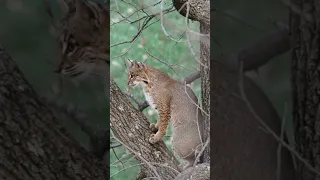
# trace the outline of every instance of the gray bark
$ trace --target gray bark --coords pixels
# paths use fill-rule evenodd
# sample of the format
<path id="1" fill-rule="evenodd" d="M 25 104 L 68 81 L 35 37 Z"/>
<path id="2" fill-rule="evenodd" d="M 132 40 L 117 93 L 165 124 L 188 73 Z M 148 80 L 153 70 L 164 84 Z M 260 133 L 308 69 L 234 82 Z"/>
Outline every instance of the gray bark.
<path id="1" fill-rule="evenodd" d="M 89 153 L 74 140 L 60 124 L 55 116 L 48 106 L 42 101 L 34 90 L 24 77 L 14 62 L 4 50 L 1 46 L 0 49 L 0 143 L 0 179 L 42 180 L 45 179 L 90 179 L 105 180 L 109 175 L 109 169 L 101 164 L 93 155 Z"/>
<path id="2" fill-rule="evenodd" d="M 197 165 L 194 167 L 192 167 L 184 171 L 173 180 L 206 180 L 210 179 L 210 164 L 206 163 L 202 163 L 202 164 Z"/>
<path id="3" fill-rule="evenodd" d="M 319 127 L 320 118 L 319 97 L 320 99 L 319 88 L 320 79 L 319 68 L 319 54 L 320 56 L 319 47 L 319 30 L 320 26 L 319 15 L 320 11 L 319 6 L 319 2 L 314 0 L 306 1 L 297 0 L 292 2 L 294 2 L 297 9 L 303 9 L 303 13 L 291 12 L 290 25 L 294 46 L 292 53 L 292 65 L 293 111 L 293 119 L 295 127 L 295 132 L 296 148 L 297 150 L 307 162 L 319 172 L 320 172 L 320 143 L 319 139 L 320 125 Z M 298 161 L 298 180 L 310 180 L 319 179 L 320 176 L 310 171 L 310 168 L 306 167 L 302 162 Z"/>
<path id="4" fill-rule="evenodd" d="M 136 158 L 141 163 L 149 162 L 161 177 L 162 179 L 167 180 L 172 180 L 178 174 L 176 171 L 178 168 L 178 163 L 171 152 L 167 148 L 163 141 L 153 145 L 149 143 L 148 139 L 152 133 L 151 129 L 149 127 L 149 123 L 145 116 L 132 105 L 129 100 L 121 91 L 114 81 L 111 78 L 110 94 L 111 98 L 110 105 L 110 127 L 116 138 L 118 138 L 121 142 L 121 143 L 135 152 Z M 156 177 L 156 175 L 152 169 L 147 164 L 143 164 L 141 172 L 137 179 L 141 179 L 149 177 Z"/>
<path id="5" fill-rule="evenodd" d="M 180 10 L 180 14 L 186 17 L 187 13 L 188 14 L 188 18 L 192 20 L 198 21 L 202 24 L 205 24 L 210 25 L 210 1 L 208 0 L 172 0 L 173 4 L 178 12 L 178 10 Z"/>
<path id="6" fill-rule="evenodd" d="M 173 4 L 177 11 L 181 9 L 180 14 L 186 16 L 189 9 L 188 16 L 189 19 L 195 20 L 200 22 L 200 33 L 204 35 L 206 34 L 210 34 L 210 1 L 206 0 L 199 1 L 193 0 L 189 1 L 183 0 L 173 0 Z M 209 37 L 205 37 L 201 36 L 200 39 L 200 62 L 201 62 L 200 66 L 201 88 L 202 92 L 201 94 L 202 102 L 202 107 L 206 114 L 210 115 L 210 44 Z M 204 139 L 204 143 L 210 136 L 210 116 L 203 115 L 204 126 L 203 133 Z M 203 162 L 210 163 L 210 146 L 207 146 L 204 152 L 203 157 Z M 185 5 L 187 1 L 189 5 Z"/>
<path id="7" fill-rule="evenodd" d="M 208 138 L 210 138 L 210 45 L 202 41 L 200 41 L 200 52 L 201 52 L 200 56 L 200 60 L 202 64 L 201 66 L 200 64 L 201 87 L 202 93 L 202 105 L 203 109 L 209 116 L 205 115 L 203 115 L 204 126 L 203 133 L 204 138 L 203 142 L 205 143 Z M 210 163 L 210 143 L 205 149 L 203 156 L 203 162 Z M 210 28 L 209 24 L 200 24 L 200 32 L 203 34 L 210 34 Z"/>

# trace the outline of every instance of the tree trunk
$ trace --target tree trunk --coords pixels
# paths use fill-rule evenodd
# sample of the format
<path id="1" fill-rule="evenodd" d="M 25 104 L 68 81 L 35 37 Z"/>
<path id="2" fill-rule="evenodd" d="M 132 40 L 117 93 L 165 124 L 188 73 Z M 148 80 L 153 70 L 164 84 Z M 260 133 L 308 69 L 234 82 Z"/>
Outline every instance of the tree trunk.
<path id="1" fill-rule="evenodd" d="M 90 179 L 105 180 L 109 175 L 109 169 L 101 164 L 94 156 L 90 154 L 74 140 L 59 123 L 51 110 L 42 101 L 30 85 L 25 79 L 16 65 L 2 47 L 0 47 L 0 140 L 0 155 L 1 161 L 0 172 L 0 179 L 42 180 L 45 179 Z"/>
<path id="2" fill-rule="evenodd" d="M 204 134 L 204 138 L 203 143 L 205 143 L 208 138 L 210 138 L 210 44 L 205 43 L 202 41 L 200 41 L 200 52 L 201 50 L 200 59 L 202 65 L 200 65 L 201 84 L 202 96 L 202 105 L 203 109 L 209 116 L 205 115 L 206 114 L 203 115 L 204 125 L 204 130 L 203 128 Z M 203 156 L 203 162 L 210 163 L 210 145 L 208 145 L 205 149 Z M 210 25 L 201 23 L 200 26 L 200 33 L 205 34 L 210 34 Z"/>
<path id="3" fill-rule="evenodd" d="M 173 4 L 177 11 L 181 9 L 180 14 L 184 16 L 188 15 L 189 19 L 195 20 L 200 22 L 200 32 L 203 36 L 200 36 L 200 67 L 201 87 L 201 91 L 202 107 L 205 112 L 203 115 L 204 125 L 203 133 L 204 139 L 204 144 L 210 136 L 210 38 L 209 40 L 210 34 L 210 1 L 206 0 L 199 1 L 197 0 L 193 0 L 189 1 L 185 0 L 173 0 Z M 205 149 L 203 156 L 203 161 L 210 164 L 210 144 Z M 189 6 L 182 6 L 188 2 Z M 189 12 L 187 13 L 188 8 Z"/>
<path id="4" fill-rule="evenodd" d="M 319 31 L 320 25 L 319 16 L 320 10 L 318 1 L 313 0 L 309 1 L 296 0 L 295 2 L 296 6 L 302 9 L 303 7 L 303 14 L 296 14 L 291 11 L 290 25 L 294 46 L 292 54 L 292 61 L 293 65 L 292 69 L 293 101 L 293 119 L 295 126 L 295 131 L 296 149 L 308 163 L 312 166 L 320 173 L 320 141 L 319 137 L 320 127 L 319 125 L 320 121 L 320 107 L 319 105 L 320 91 L 319 82 L 320 84 L 319 63 L 320 48 L 319 41 Z M 299 180 L 310 180 L 319 179 L 320 177 L 313 173 L 304 165 L 300 162 L 298 162 L 298 176 Z"/>
<path id="5" fill-rule="evenodd" d="M 143 114 L 134 107 L 121 91 L 114 81 L 111 78 L 110 94 L 111 98 L 110 105 L 110 122 L 112 131 L 117 139 L 136 156 L 136 159 L 142 163 L 142 169 L 140 175 L 138 179 L 148 178 L 152 177 L 156 177 L 156 173 L 151 169 L 154 169 L 162 179 L 167 180 L 172 180 L 178 174 L 177 170 L 178 163 L 171 152 L 167 148 L 163 141 L 153 145 L 149 143 L 148 139 L 152 133 L 151 129 L 149 128 L 149 124 L 150 124 Z M 150 162 L 149 166 L 146 162 Z"/>

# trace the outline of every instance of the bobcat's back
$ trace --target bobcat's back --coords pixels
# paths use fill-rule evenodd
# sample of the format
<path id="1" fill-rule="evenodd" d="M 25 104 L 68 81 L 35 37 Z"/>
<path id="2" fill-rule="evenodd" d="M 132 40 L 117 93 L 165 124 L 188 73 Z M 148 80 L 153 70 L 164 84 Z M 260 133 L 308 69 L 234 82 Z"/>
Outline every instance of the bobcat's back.
<path id="1" fill-rule="evenodd" d="M 133 86 L 140 84 L 143 86 L 145 96 L 150 105 L 151 106 L 158 111 L 159 117 L 156 124 L 151 124 L 150 127 L 155 130 L 156 134 L 152 134 L 149 140 L 150 143 L 155 143 L 162 139 L 166 132 L 169 121 L 171 121 L 173 130 L 172 139 L 172 147 L 175 153 L 180 157 L 189 162 L 185 167 L 186 168 L 192 166 L 196 157 L 196 153 L 201 149 L 202 143 L 201 139 L 203 126 L 201 113 L 198 107 L 197 98 L 191 89 L 183 83 L 173 79 L 164 73 L 147 65 L 137 62 L 132 62 L 128 74 L 128 85 Z"/>

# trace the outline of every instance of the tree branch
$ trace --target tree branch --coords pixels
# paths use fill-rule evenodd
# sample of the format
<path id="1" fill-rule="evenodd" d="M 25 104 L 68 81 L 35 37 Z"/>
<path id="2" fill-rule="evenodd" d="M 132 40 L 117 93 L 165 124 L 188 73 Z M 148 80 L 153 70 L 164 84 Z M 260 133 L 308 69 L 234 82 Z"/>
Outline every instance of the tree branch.
<path id="1" fill-rule="evenodd" d="M 42 102 L 40 98 L 23 76 L 17 66 L 1 46 L 0 47 L 0 127 L 0 136 L 2 140 L 0 144 L 1 149 L 0 158 L 4 166 L 10 167 L 10 174 L 15 173 L 15 177 L 10 179 L 23 179 L 28 180 L 35 179 L 54 179 L 59 176 L 62 179 L 67 179 L 71 177 L 78 178 L 106 180 L 109 175 L 109 168 L 100 164 L 100 161 L 89 153 L 75 141 L 73 137 L 62 127 L 59 124 L 54 114 L 46 104 Z M 7 173 L 5 169 L 0 173 L 0 177 Z M 31 171 L 30 166 L 38 171 Z M 47 173 L 41 174 L 42 170 Z M 55 168 L 51 169 L 54 164 Z"/>
<path id="2" fill-rule="evenodd" d="M 197 71 L 193 73 L 188 76 L 189 77 L 184 78 L 184 81 L 187 83 L 185 84 L 190 84 L 191 83 L 197 79 L 200 78 L 200 71 Z"/>
<path id="3" fill-rule="evenodd" d="M 132 153 L 136 153 L 136 159 L 142 163 L 142 171 L 139 178 L 150 177 L 155 177 L 154 171 L 146 165 L 148 161 L 150 165 L 158 163 L 166 165 L 167 167 L 156 165 L 153 166 L 156 170 L 159 175 L 164 179 L 173 179 L 178 173 L 169 168 L 170 167 L 176 170 L 178 169 L 178 163 L 171 152 L 167 148 L 163 141 L 153 145 L 148 142 L 149 137 L 152 133 L 151 129 L 148 128 L 150 124 L 143 114 L 139 111 L 132 105 L 127 97 L 121 92 L 119 88 L 116 84 L 112 78 L 111 80 L 110 93 L 111 97 L 110 104 L 110 125 L 113 133 L 117 139 L 127 147 L 130 147 Z"/>
<path id="4" fill-rule="evenodd" d="M 208 0 L 203 1 L 193 0 L 173 0 L 173 4 L 177 11 L 179 11 L 180 14 L 186 17 L 186 16 L 188 13 L 188 18 L 192 20 L 198 21 L 201 23 L 208 24 L 209 26 L 210 22 L 210 1 Z M 187 9 L 189 9 L 189 12 L 187 13 Z"/>
<path id="5" fill-rule="evenodd" d="M 206 163 L 201 164 L 197 165 L 194 167 L 189 168 L 176 177 L 174 180 L 187 180 L 185 179 L 192 180 L 209 180 L 210 178 L 210 164 Z M 215 177 L 211 178 L 214 179 L 214 178 Z"/>

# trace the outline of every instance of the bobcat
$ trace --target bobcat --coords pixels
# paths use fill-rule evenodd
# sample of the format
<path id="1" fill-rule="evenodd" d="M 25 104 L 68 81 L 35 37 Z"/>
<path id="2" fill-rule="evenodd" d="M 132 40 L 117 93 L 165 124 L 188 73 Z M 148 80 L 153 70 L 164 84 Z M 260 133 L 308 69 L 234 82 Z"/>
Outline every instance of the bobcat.
<path id="1" fill-rule="evenodd" d="M 68 10 L 64 17 L 60 22 L 59 26 L 57 29 L 57 41 L 62 55 L 59 63 L 55 71 L 71 78 L 76 79 L 81 79 L 92 73 L 104 74 L 109 72 L 110 58 L 109 38 L 110 24 L 110 19 L 109 10 L 101 4 L 86 0 L 78 0 L 74 1 L 65 1 Z M 107 75 L 106 79 L 110 80 Z"/>
<path id="2" fill-rule="evenodd" d="M 60 22 L 58 27 L 56 27 L 56 37 L 59 47 L 61 56 L 54 71 L 67 77 L 72 80 L 73 83 L 78 86 L 80 80 L 84 79 L 90 75 L 94 74 L 98 74 L 102 76 L 105 89 L 105 95 L 108 100 L 109 98 L 109 91 L 110 83 L 109 79 L 110 73 L 110 18 L 109 9 L 107 3 L 103 4 L 88 0 L 64 0 L 65 9 L 67 9 L 66 13 Z"/>
<path id="3" fill-rule="evenodd" d="M 159 114 L 159 118 L 156 124 L 150 124 L 150 128 L 156 133 L 151 135 L 149 142 L 153 144 L 161 140 L 166 133 L 166 131 L 170 118 L 173 127 L 172 142 L 172 149 L 179 157 L 187 161 L 187 163 L 183 168 L 183 170 L 193 165 L 198 151 L 201 149 L 202 145 L 201 135 L 202 129 L 202 118 L 201 113 L 197 106 L 197 98 L 191 89 L 184 84 L 171 78 L 166 74 L 145 64 L 138 62 L 132 61 L 128 71 L 128 86 L 142 85 L 146 99 L 151 107 L 157 110 Z M 181 163 L 178 167 L 182 168 Z"/>

